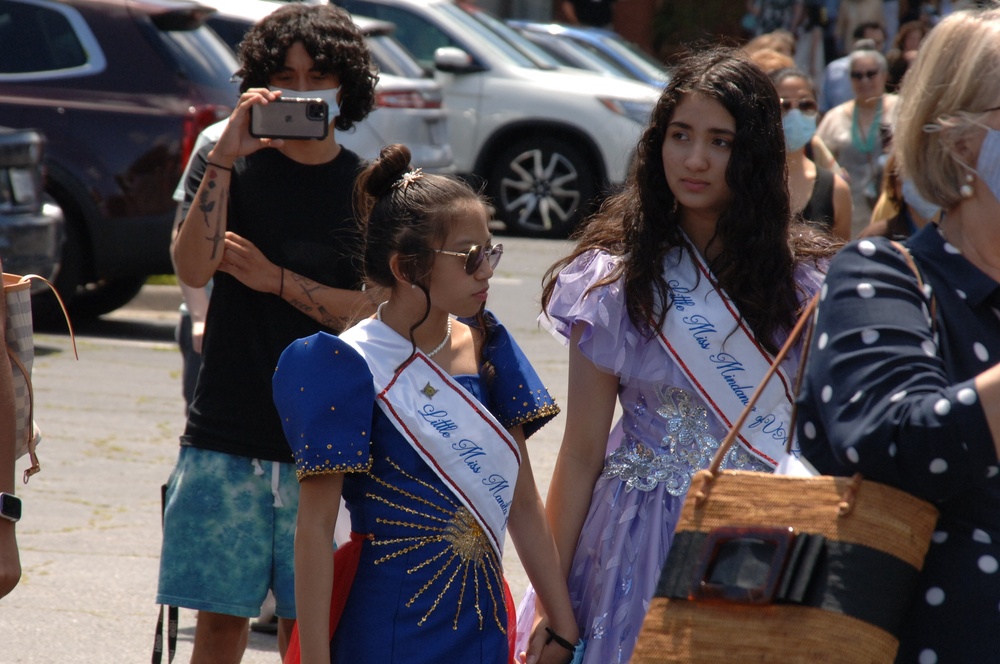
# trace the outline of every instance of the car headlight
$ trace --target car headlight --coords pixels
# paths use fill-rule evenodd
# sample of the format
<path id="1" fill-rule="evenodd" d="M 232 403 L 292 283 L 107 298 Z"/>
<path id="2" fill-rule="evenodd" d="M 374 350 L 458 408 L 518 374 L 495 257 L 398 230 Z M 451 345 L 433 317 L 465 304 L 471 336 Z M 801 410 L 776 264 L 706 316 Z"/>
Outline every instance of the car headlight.
<path id="1" fill-rule="evenodd" d="M 608 97 L 598 97 L 598 100 L 607 108 L 613 112 L 628 118 L 633 121 L 641 125 L 646 125 L 649 121 L 654 106 L 654 102 L 612 98 Z"/>

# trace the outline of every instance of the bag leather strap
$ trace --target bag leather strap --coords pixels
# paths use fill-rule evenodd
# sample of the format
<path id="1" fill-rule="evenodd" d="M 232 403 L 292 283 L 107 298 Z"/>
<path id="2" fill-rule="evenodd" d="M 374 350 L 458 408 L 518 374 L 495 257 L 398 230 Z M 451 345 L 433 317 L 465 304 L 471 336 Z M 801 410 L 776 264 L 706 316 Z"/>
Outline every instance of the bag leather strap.
<path id="1" fill-rule="evenodd" d="M 808 324 L 815 314 L 821 292 L 817 292 L 807 304 L 785 342 L 775 357 L 773 363 L 760 382 L 761 387 L 774 376 L 778 368 L 801 337 Z M 721 443 L 709 467 L 700 473 L 707 472 L 713 478 L 718 474 L 727 453 L 735 443 L 739 432 L 753 409 L 762 391 L 758 387 L 751 396 L 743 411 Z M 921 274 L 907 247 L 896 241 L 891 241 L 892 245 L 901 253 L 908 266 L 915 276 L 922 293 L 924 282 Z M 807 358 L 809 342 L 804 345 L 799 366 L 798 379 L 795 389 L 798 392 Z M 936 303 L 932 294 L 929 309 L 933 326 L 936 313 Z M 788 440 L 789 445 L 794 434 L 794 413 Z M 697 496 L 702 499 L 704 494 L 700 491 Z"/>

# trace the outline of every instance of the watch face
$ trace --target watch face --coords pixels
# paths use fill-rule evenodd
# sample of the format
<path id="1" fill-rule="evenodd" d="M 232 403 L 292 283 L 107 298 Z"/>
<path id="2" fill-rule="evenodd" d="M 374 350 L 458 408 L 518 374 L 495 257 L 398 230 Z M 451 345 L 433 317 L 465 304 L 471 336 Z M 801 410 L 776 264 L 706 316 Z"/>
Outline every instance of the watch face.
<path id="1" fill-rule="evenodd" d="M 22 506 L 21 500 L 15 496 L 10 494 L 2 493 L 0 496 L 0 515 L 15 522 L 21 518 Z"/>

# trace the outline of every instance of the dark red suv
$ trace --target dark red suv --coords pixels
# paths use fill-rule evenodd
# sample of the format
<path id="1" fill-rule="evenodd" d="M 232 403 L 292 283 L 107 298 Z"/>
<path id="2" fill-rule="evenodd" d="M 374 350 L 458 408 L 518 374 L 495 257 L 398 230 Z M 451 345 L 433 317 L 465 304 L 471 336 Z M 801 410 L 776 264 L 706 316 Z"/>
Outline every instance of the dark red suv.
<path id="1" fill-rule="evenodd" d="M 113 311 L 133 297 L 150 274 L 170 273 L 169 240 L 175 206 L 172 195 L 197 135 L 203 128 L 228 115 L 239 95 L 232 77 L 238 66 L 229 48 L 202 22 L 210 10 L 198 3 L 173 0 L 0 0 L 0 125 L 41 130 L 47 138 L 47 190 L 65 214 L 65 240 L 56 285 L 76 317 L 90 317 Z M 42 303 L 35 317 L 50 315 L 46 298 L 35 298 Z"/>

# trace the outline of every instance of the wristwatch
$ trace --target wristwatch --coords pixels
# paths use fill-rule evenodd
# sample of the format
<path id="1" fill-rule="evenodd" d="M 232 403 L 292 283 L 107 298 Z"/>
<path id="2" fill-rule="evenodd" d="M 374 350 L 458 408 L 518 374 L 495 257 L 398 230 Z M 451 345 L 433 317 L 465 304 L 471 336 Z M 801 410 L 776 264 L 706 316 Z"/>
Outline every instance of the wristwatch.
<path id="1" fill-rule="evenodd" d="M 22 513 L 22 504 L 21 499 L 12 494 L 0 492 L 0 518 L 15 522 L 20 520 Z"/>

